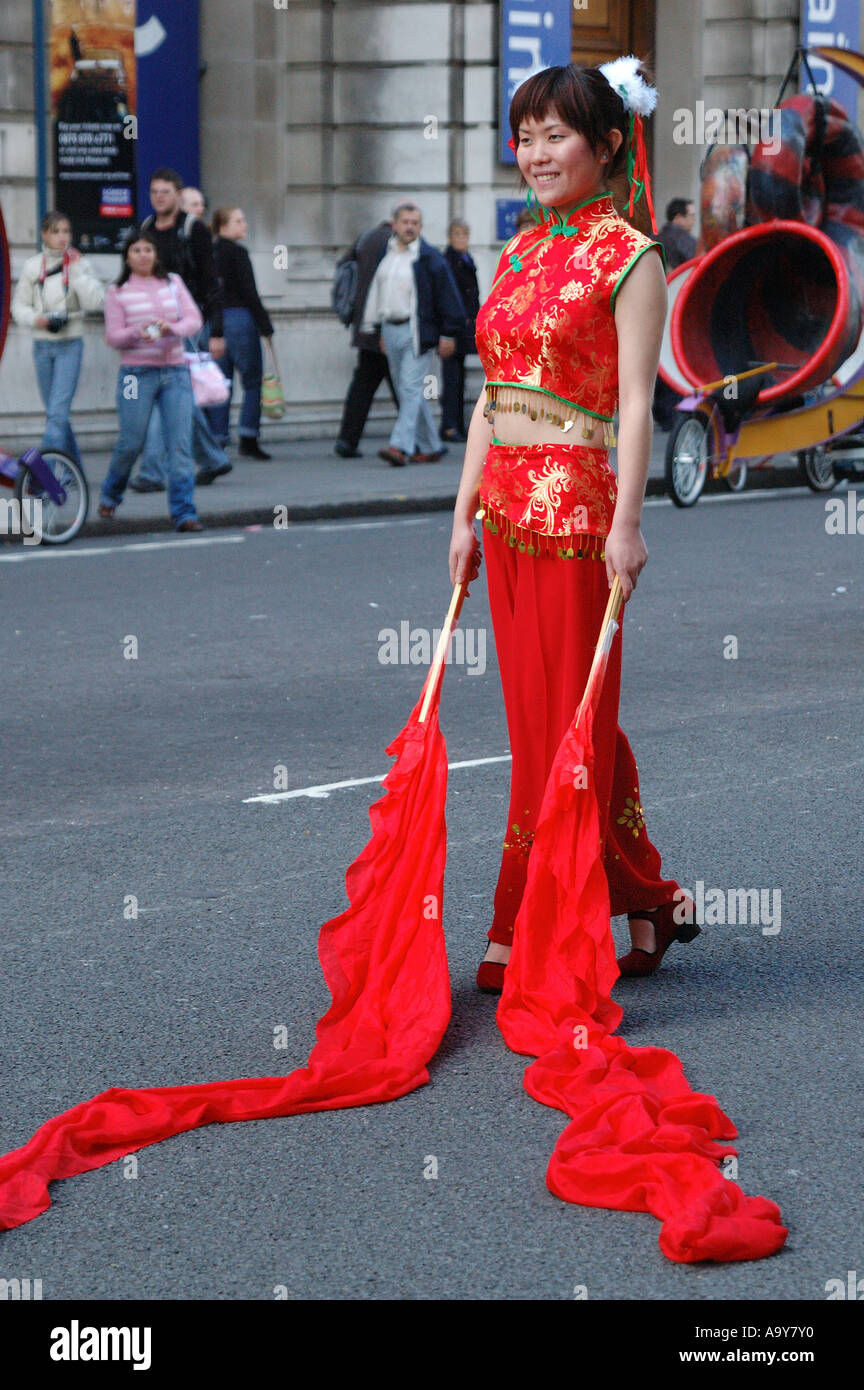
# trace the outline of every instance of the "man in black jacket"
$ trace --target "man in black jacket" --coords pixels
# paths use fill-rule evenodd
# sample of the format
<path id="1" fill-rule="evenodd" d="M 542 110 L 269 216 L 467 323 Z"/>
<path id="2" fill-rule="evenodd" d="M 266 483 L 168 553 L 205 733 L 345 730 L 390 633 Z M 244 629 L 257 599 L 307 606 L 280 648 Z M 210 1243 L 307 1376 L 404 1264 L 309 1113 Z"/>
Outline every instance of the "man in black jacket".
<path id="1" fill-rule="evenodd" d="M 441 253 L 421 237 L 421 213 L 416 204 L 405 202 L 393 209 L 393 231 L 368 290 L 361 320 L 362 332 L 380 331 L 380 345 L 387 356 L 400 399 L 399 412 L 387 447 L 378 454 L 393 466 L 403 466 L 408 462 L 437 462 L 448 450 L 439 446 L 438 435 L 429 404 L 427 388 L 432 378 L 437 383 L 436 351 L 443 360 L 454 353 L 458 334 L 466 327 L 466 313 L 449 265 Z"/>
<path id="2" fill-rule="evenodd" d="M 339 432 L 334 451 L 343 457 L 362 457 L 358 447 L 373 399 L 381 382 L 386 379 L 397 411 L 399 403 L 386 356 L 381 350 L 377 332 L 362 332 L 360 326 L 364 305 L 372 279 L 385 252 L 393 227 L 389 220 L 384 220 L 374 228 L 360 235 L 338 265 L 354 259 L 357 264 L 357 291 L 351 323 L 351 344 L 360 351 L 345 401 Z"/>
<path id="3" fill-rule="evenodd" d="M 160 262 L 165 270 L 179 274 L 201 310 L 205 323 L 198 343 L 189 347 L 204 346 L 209 331 L 209 352 L 217 360 L 225 351 L 223 332 L 221 290 L 215 269 L 210 231 L 203 222 L 183 212 L 179 204 L 183 181 L 174 170 L 159 167 L 150 178 L 150 199 L 155 213 L 141 224 L 154 235 Z M 192 451 L 198 465 L 196 484 L 206 484 L 231 471 L 232 467 L 223 448 L 217 442 L 200 407 L 196 405 L 193 412 Z M 165 466 L 164 461 L 165 448 L 158 411 L 154 411 L 151 416 L 138 479 L 129 484 L 136 492 L 164 491 Z"/>
<path id="4" fill-rule="evenodd" d="M 459 218 L 450 223 L 448 244 L 443 253 L 449 265 L 466 312 L 466 327 L 458 334 L 455 353 L 443 362 L 440 433 L 443 440 L 464 442 L 466 438 L 465 417 L 465 356 L 476 352 L 475 327 L 480 305 L 480 298 L 476 264 L 468 249 L 470 230 L 467 224 Z"/>

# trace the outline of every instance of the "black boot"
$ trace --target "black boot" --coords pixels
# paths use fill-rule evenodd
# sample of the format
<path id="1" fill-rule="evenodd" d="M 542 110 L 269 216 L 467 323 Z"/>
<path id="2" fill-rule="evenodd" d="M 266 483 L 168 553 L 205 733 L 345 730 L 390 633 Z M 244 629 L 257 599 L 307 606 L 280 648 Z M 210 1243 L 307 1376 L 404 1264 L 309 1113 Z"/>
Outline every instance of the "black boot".
<path id="1" fill-rule="evenodd" d="M 255 458 L 261 460 L 270 460 L 273 456 L 261 448 L 257 437 L 241 436 L 239 440 L 239 456 Z"/>

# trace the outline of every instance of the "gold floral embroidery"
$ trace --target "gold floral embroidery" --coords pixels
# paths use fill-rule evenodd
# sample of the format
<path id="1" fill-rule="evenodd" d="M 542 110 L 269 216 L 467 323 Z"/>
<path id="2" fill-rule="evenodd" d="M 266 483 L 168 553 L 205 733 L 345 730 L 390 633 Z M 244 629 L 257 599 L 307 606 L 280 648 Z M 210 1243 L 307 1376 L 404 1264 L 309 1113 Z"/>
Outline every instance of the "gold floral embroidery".
<path id="1" fill-rule="evenodd" d="M 644 809 L 638 798 L 638 788 L 634 788 L 634 797 L 626 797 L 624 805 L 624 814 L 617 818 L 617 824 L 624 825 L 631 830 L 635 838 L 640 832 L 645 827 Z"/>
<path id="2" fill-rule="evenodd" d="M 529 527 L 534 520 L 541 523 L 536 529 L 550 533 L 554 531 L 557 512 L 561 505 L 561 491 L 570 489 L 570 470 L 564 463 L 547 461 L 545 470 L 532 469 L 527 471 L 527 478 L 530 485 L 528 504 L 517 524 Z M 587 529 L 584 521 L 581 529 Z"/>
<path id="3" fill-rule="evenodd" d="M 559 298 L 564 302 L 583 299 L 590 291 L 590 286 L 573 280 L 568 283 L 559 293 Z"/>

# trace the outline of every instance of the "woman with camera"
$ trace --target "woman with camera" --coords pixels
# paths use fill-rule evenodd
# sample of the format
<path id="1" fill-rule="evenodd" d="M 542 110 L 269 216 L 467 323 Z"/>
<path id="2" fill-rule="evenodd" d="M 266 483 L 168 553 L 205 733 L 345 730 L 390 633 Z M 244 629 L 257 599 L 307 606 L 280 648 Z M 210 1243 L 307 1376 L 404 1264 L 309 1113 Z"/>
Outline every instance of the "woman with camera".
<path id="1" fill-rule="evenodd" d="M 42 221 L 42 251 L 25 262 L 12 302 L 12 313 L 15 323 L 32 331 L 34 362 L 39 390 L 46 410 L 46 424 L 42 442 L 43 450 L 56 449 L 67 454 L 80 464 L 81 458 L 70 420 L 70 411 L 80 375 L 83 352 L 83 314 L 101 310 L 106 291 L 88 263 L 72 245 L 72 229 L 69 219 L 61 213 L 49 212 Z"/>

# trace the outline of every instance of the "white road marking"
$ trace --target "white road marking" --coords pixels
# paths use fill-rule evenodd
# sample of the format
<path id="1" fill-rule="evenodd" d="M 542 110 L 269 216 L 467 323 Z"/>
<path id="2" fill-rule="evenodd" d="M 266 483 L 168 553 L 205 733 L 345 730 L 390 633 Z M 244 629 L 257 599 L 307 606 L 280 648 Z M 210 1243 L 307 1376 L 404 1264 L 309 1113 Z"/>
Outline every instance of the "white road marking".
<path id="1" fill-rule="evenodd" d="M 257 803 L 274 804 L 288 800 L 303 797 L 322 799 L 327 798 L 331 791 L 347 788 L 383 782 L 388 773 L 384 773 L 376 776 L 346 780 L 330 784 L 323 784 L 282 792 L 258 795 L 243 799 L 243 804 Z M 448 769 L 453 770 L 510 761 L 511 754 L 448 763 Z"/>
<path id="2" fill-rule="evenodd" d="M 197 548 L 213 544 L 244 543 L 245 537 L 241 535 L 222 535 L 198 538 L 181 538 L 162 541 L 146 542 L 136 542 L 111 546 L 97 546 L 74 549 L 74 542 L 60 547 L 43 546 L 24 553 L 5 555 L 0 554 L 0 562 L 11 563 L 53 556 L 72 557 L 85 557 L 97 555 L 110 555 L 135 551 L 149 551 L 162 549 Z"/>
<path id="3" fill-rule="evenodd" d="M 785 488 L 761 489 L 736 494 L 726 493 L 703 495 L 695 505 L 708 504 L 724 504 L 742 502 L 750 502 L 782 498 L 806 496 L 815 496 L 811 489 L 805 486 L 794 486 Z M 672 499 L 665 497 L 646 498 L 643 507 L 673 506 Z"/>

